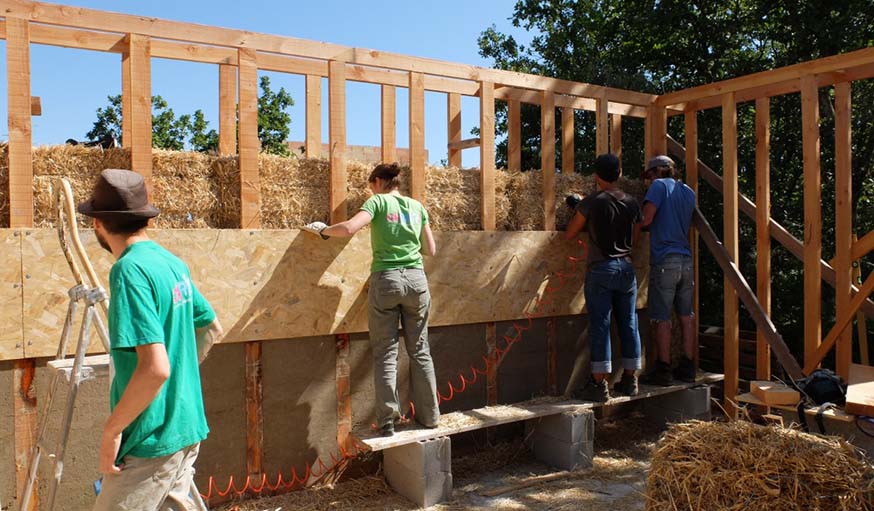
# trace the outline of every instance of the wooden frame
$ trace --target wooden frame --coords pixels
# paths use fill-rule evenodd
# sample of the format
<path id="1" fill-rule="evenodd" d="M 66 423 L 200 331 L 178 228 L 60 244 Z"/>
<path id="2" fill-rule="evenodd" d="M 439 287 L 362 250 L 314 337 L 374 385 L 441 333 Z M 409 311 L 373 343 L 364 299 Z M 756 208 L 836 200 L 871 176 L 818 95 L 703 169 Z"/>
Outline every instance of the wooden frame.
<path id="1" fill-rule="evenodd" d="M 756 116 L 755 120 L 756 132 L 756 268 L 757 296 L 765 314 L 771 316 L 771 238 L 769 230 L 770 206 L 770 102 L 768 98 L 758 98 L 756 102 Z M 760 380 L 771 380 L 771 351 L 763 331 L 757 331 L 756 378 Z"/>
<path id="2" fill-rule="evenodd" d="M 260 228 L 260 189 L 259 164 L 260 142 L 258 136 L 258 103 L 257 88 L 258 84 L 257 67 L 254 53 L 251 49 L 240 48 L 239 53 L 239 136 L 239 159 L 241 190 L 241 221 L 242 227 L 251 229 Z"/>
<path id="3" fill-rule="evenodd" d="M 851 87 L 850 83 L 845 82 L 835 85 L 835 217 L 836 224 L 835 235 L 836 317 L 843 317 L 848 314 L 851 298 L 852 268 L 851 263 L 851 253 L 854 246 L 852 223 L 852 166 Z M 852 329 L 847 329 L 838 338 L 836 350 L 836 372 L 846 380 L 849 376 L 849 369 L 852 362 Z"/>
<path id="4" fill-rule="evenodd" d="M 555 110 L 554 93 L 545 90 L 542 94 L 541 113 L 541 163 L 544 218 L 544 230 L 550 231 L 555 230 L 555 132 Z"/>
<path id="5" fill-rule="evenodd" d="M 425 198 L 425 130 L 424 77 L 421 73 L 409 73 L 409 110 L 410 170 L 411 176 L 410 188 L 412 198 L 424 202 Z"/>
<path id="6" fill-rule="evenodd" d="M 322 142 L 322 77 L 317 75 L 306 75 L 305 84 L 305 98 L 306 102 L 305 117 L 305 154 L 307 158 L 317 158 L 321 157 Z"/>
<path id="7" fill-rule="evenodd" d="M 383 85 L 381 88 L 381 141 L 382 161 L 386 163 L 392 163 L 397 160 L 396 139 L 396 90 L 394 86 Z"/>
<path id="8" fill-rule="evenodd" d="M 737 202 L 738 188 L 737 137 L 737 114 L 734 93 L 728 93 L 723 96 L 722 115 L 724 183 L 724 229 L 723 240 L 725 248 L 732 262 L 737 265 L 739 260 L 738 225 L 738 206 Z M 725 376 L 724 387 L 724 407 L 729 417 L 736 417 L 737 409 L 735 400 L 738 392 L 739 368 L 739 317 L 738 296 L 726 274 L 724 281 L 724 372 Z"/>
<path id="9" fill-rule="evenodd" d="M 8 114 L 9 148 L 8 147 L 9 180 L 10 227 L 30 227 L 33 222 L 33 185 L 31 105 L 30 64 L 30 23 L 22 19 L 7 18 L 7 58 Z"/>
<path id="10" fill-rule="evenodd" d="M 821 271 L 820 264 L 822 249 L 821 177 L 820 164 L 819 104 L 817 84 L 812 76 L 801 77 L 803 159 L 804 177 L 804 260 L 804 354 L 805 366 L 819 346 L 821 339 Z"/>
<path id="11" fill-rule="evenodd" d="M 451 167 L 461 168 L 462 164 L 462 159 L 461 148 L 454 149 L 452 144 L 461 142 L 462 138 L 462 121 L 461 94 L 451 93 L 447 95 L 448 138 L 448 165 Z"/>
<path id="12" fill-rule="evenodd" d="M 495 205 L 495 124 L 494 85 L 489 82 L 482 82 L 480 93 L 480 181 L 481 207 L 481 220 L 483 230 L 491 231 L 496 229 Z"/>
<path id="13" fill-rule="evenodd" d="M 238 104 L 237 71 L 238 67 L 227 64 L 219 64 L 219 155 L 237 155 L 237 110 Z"/>

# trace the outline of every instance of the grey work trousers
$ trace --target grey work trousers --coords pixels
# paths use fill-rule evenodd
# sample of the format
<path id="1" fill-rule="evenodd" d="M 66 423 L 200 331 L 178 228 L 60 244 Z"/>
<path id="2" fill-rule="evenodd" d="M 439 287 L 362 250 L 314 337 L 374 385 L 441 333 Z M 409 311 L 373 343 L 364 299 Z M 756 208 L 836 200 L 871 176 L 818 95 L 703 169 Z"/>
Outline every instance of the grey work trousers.
<path id="1" fill-rule="evenodd" d="M 400 269 L 372 273 L 370 282 L 368 320 L 371 346 L 373 355 L 376 405 L 375 412 L 379 428 L 401 417 L 397 387 L 397 370 L 399 351 L 399 320 L 404 331 L 405 345 L 410 361 L 411 394 L 417 421 L 428 427 L 436 426 L 439 416 L 435 374 L 428 342 L 428 320 L 430 308 L 430 295 L 426 276 L 422 269 Z"/>

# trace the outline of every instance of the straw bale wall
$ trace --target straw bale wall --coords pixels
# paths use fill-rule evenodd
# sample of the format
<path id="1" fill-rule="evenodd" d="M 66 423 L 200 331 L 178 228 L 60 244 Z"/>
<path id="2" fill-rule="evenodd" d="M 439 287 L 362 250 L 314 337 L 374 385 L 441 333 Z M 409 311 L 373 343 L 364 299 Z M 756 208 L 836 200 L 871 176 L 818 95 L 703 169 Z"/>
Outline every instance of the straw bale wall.
<path id="1" fill-rule="evenodd" d="M 193 152 L 177 152 L 154 150 L 153 157 L 152 199 L 162 212 L 155 223 L 156 228 L 238 228 L 240 224 L 239 172 L 236 157 L 223 157 Z M 314 220 L 328 220 L 329 162 L 324 159 L 309 159 L 261 154 L 260 159 L 261 214 L 262 228 L 295 228 Z M 50 227 L 53 221 L 52 191 L 54 178 L 65 177 L 71 181 L 77 200 L 84 200 L 100 171 L 106 168 L 130 168 L 130 152 L 126 149 L 104 149 L 61 145 L 34 148 L 34 222 L 36 227 Z M 426 170 L 426 205 L 434 229 L 442 231 L 481 230 L 479 170 L 428 166 Z M 538 230 L 543 228 L 542 179 L 539 171 L 518 172 L 498 171 L 496 175 L 496 222 L 498 230 Z M 592 176 L 558 174 L 556 181 L 557 226 L 566 225 L 571 213 L 564 206 L 564 197 L 571 192 L 587 194 L 596 188 Z M 349 160 L 347 164 L 348 186 L 348 211 L 355 212 L 370 194 L 366 181 L 372 165 Z M 7 150 L 4 145 L 0 150 L 0 227 L 9 227 Z M 641 182 L 622 179 L 621 187 L 639 198 L 645 193 Z M 403 183 L 402 190 L 408 192 L 408 183 Z"/>

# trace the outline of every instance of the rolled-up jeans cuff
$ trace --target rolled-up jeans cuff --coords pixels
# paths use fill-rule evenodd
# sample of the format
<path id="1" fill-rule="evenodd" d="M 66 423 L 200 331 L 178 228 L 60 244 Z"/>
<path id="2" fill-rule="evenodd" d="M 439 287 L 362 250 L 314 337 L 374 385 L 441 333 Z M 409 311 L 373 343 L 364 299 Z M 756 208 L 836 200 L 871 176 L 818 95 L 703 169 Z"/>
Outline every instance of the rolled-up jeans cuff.
<path id="1" fill-rule="evenodd" d="M 612 372 L 612 364 L 609 360 L 607 361 L 593 361 L 591 364 L 591 369 L 593 373 L 598 374 L 607 374 Z"/>
<path id="2" fill-rule="evenodd" d="M 623 369 L 628 370 L 638 370 L 642 369 L 641 358 L 623 358 L 622 361 Z"/>

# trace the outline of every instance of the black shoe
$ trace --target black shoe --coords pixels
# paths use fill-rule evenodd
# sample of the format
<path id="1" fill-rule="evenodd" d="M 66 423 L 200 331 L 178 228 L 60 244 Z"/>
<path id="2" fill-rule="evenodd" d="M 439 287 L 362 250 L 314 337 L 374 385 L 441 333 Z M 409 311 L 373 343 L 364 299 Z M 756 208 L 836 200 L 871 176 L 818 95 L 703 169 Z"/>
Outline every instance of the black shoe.
<path id="1" fill-rule="evenodd" d="M 656 361 L 656 366 L 654 370 L 647 375 L 646 383 L 661 386 L 670 386 L 674 384 L 672 372 L 670 364 L 660 361 Z"/>
<path id="2" fill-rule="evenodd" d="M 689 383 L 694 383 L 696 380 L 696 373 L 693 360 L 690 359 L 683 355 L 674 371 L 673 376 L 678 380 Z"/>
<path id="3" fill-rule="evenodd" d="M 638 377 L 633 374 L 623 373 L 621 379 L 614 387 L 614 391 L 621 393 L 627 396 L 636 396 L 639 394 L 638 381 Z"/>
<path id="4" fill-rule="evenodd" d="M 381 427 L 379 431 L 380 431 L 380 435 L 384 437 L 390 437 L 394 435 L 394 424 L 393 422 L 389 422 Z"/>
<path id="5" fill-rule="evenodd" d="M 607 402 L 610 398 L 608 382 L 606 378 L 600 382 L 596 382 L 592 376 L 589 381 L 583 389 L 579 389 L 573 392 L 573 398 L 585 401 L 599 402 L 600 403 Z"/>

